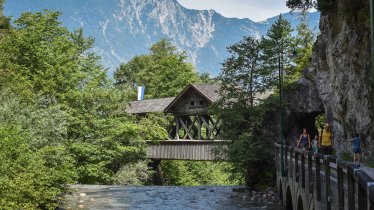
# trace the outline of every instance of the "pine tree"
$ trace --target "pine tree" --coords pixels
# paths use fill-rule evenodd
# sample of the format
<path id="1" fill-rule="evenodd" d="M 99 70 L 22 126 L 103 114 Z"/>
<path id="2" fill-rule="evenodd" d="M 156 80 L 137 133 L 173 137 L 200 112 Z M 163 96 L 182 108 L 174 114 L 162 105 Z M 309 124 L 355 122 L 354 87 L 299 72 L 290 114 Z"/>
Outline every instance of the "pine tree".
<path id="1" fill-rule="evenodd" d="M 297 27 L 297 38 L 296 36 L 297 49 L 296 58 L 295 56 L 294 61 L 296 65 L 295 73 L 294 77 L 296 78 L 300 78 L 302 71 L 310 65 L 313 47 L 314 41 L 315 43 L 316 36 L 310 28 L 309 26 L 308 13 L 307 11 L 300 13 L 300 17 L 301 21 L 299 25 Z"/>
<path id="2" fill-rule="evenodd" d="M 287 82 L 291 81 L 294 74 L 295 74 L 295 70 L 292 66 L 292 57 L 294 56 L 295 52 L 294 44 L 295 42 L 294 38 L 292 38 L 291 33 L 293 30 L 290 23 L 280 15 L 276 21 L 267 32 L 266 36 L 262 38 L 262 48 L 264 49 L 263 58 L 264 66 L 271 75 L 272 81 L 274 87 L 278 84 L 278 74 L 280 73 L 283 80 Z"/>
<path id="3" fill-rule="evenodd" d="M 223 62 L 222 72 L 219 77 L 222 82 L 222 89 L 229 98 L 225 99 L 229 101 L 233 98 L 240 101 L 245 101 L 244 106 L 247 100 L 252 108 L 257 94 L 266 90 L 268 75 L 261 66 L 260 54 L 262 53 L 260 40 L 258 40 L 250 36 L 245 38 L 240 42 L 228 47 L 228 52 L 232 55 Z"/>

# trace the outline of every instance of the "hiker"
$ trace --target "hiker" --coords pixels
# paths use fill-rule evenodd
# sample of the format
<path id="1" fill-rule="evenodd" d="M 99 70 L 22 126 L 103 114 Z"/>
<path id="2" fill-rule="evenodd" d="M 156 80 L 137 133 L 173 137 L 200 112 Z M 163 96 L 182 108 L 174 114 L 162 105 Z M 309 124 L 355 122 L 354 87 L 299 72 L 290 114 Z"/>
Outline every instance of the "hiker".
<path id="1" fill-rule="evenodd" d="M 362 142 L 360 137 L 358 133 L 357 135 L 356 133 L 355 138 L 348 140 L 348 142 L 352 142 L 353 146 L 352 150 L 354 154 L 353 158 L 354 160 L 354 164 L 358 167 L 360 167 L 360 156 L 362 152 L 361 145 Z"/>
<path id="2" fill-rule="evenodd" d="M 297 147 L 305 150 L 309 150 L 310 146 L 311 148 L 310 135 L 308 133 L 306 128 L 303 128 L 303 133 L 301 134 L 297 143 Z"/>
<path id="3" fill-rule="evenodd" d="M 318 135 L 315 135 L 314 139 L 312 141 L 312 149 L 313 153 L 318 153 L 319 149 L 318 146 Z"/>
<path id="4" fill-rule="evenodd" d="M 320 142 L 320 150 L 322 154 L 327 155 L 332 155 L 334 143 L 333 142 L 333 137 L 331 129 L 331 126 L 328 124 L 330 123 L 325 123 L 325 125 L 323 129 L 321 129 L 319 140 Z"/>

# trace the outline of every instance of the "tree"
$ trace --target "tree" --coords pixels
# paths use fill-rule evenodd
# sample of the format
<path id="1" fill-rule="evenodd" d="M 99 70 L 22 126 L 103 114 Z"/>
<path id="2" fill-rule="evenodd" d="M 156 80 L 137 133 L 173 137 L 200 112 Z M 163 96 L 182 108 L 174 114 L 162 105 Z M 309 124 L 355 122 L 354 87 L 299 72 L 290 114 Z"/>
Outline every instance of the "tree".
<path id="1" fill-rule="evenodd" d="M 27 157 L 31 160 L 22 162 L 24 170 L 20 173 L 17 165 L 8 167 L 12 178 L 0 177 L 0 189 L 11 189 L 8 184 L 18 184 L 12 180 L 27 183 L 27 188 L 14 188 L 15 193 L 11 194 L 1 201 L 1 206 L 8 206 L 15 202 L 26 203 L 31 206 L 17 205 L 8 208 L 22 209 L 47 208 L 57 205 L 59 197 L 66 191 L 68 183 L 97 183 L 108 184 L 113 182 L 115 173 L 124 165 L 136 162 L 145 158 L 146 145 L 143 136 L 144 126 L 135 124 L 133 118 L 124 113 L 124 108 L 128 101 L 127 95 L 115 88 L 107 77 L 106 71 L 100 64 L 99 58 L 89 51 L 93 45 L 93 39 L 84 37 L 82 29 L 70 32 L 58 22 L 59 12 L 46 11 L 41 13 L 23 13 L 19 19 L 14 21 L 14 28 L 0 39 L 0 91 L 0 118 L 5 129 L 0 131 L 8 132 L 8 128 L 18 128 L 24 149 L 20 153 L 25 153 L 25 157 L 21 157 L 22 161 Z M 40 188 L 44 193 L 37 190 L 30 201 L 27 189 Z M 4 153 L 2 160 L 12 159 L 11 153 Z M 40 179 L 35 176 L 40 173 Z M 17 198 L 17 193 L 22 196 Z M 5 184 L 4 179 L 9 180 Z"/>
<path id="2" fill-rule="evenodd" d="M 176 96 L 188 83 L 195 83 L 199 81 L 196 71 L 194 69 L 192 64 L 186 62 L 186 56 L 184 52 L 178 52 L 175 46 L 165 39 L 162 39 L 150 47 L 150 53 L 147 55 L 136 56 L 127 63 L 121 64 L 114 74 L 115 79 L 120 86 L 133 87 L 136 85 L 146 85 L 145 98 L 155 98 Z"/>
<path id="3" fill-rule="evenodd" d="M 299 16 L 301 20 L 300 24 L 297 27 L 297 33 L 296 42 L 297 46 L 296 55 L 294 59 L 295 65 L 296 63 L 295 70 L 295 78 L 300 78 L 302 72 L 305 68 L 309 67 L 311 59 L 313 49 L 313 45 L 316 37 L 312 30 L 310 29 L 309 25 L 308 16 L 308 12 L 304 12 L 299 14 Z"/>
<path id="4" fill-rule="evenodd" d="M 315 0 L 287 0 L 286 5 L 293 10 L 299 10 L 303 12 L 307 11 L 312 8 L 317 6 L 317 1 Z"/>
<path id="5" fill-rule="evenodd" d="M 58 19 L 60 14 L 57 12 L 46 11 L 45 13 L 23 13 L 19 19 L 15 21 L 15 31 L 4 38 L 3 43 L 0 47 L 0 52 L 3 56 L 0 58 L 1 80 L 2 84 L 7 84 L 14 90 L 26 96 L 40 95 L 63 100 L 66 95 L 71 93 L 84 86 L 95 78 L 99 80 L 104 80 L 105 74 L 98 62 L 98 58 L 87 50 L 92 47 L 92 38 L 84 38 L 81 30 L 72 33 L 62 26 Z"/>
<path id="6" fill-rule="evenodd" d="M 265 36 L 261 40 L 257 40 L 251 37 L 246 37 L 240 42 L 228 48 L 231 55 L 224 63 L 222 68 L 222 72 L 218 78 L 221 80 L 222 86 L 221 90 L 222 96 L 221 100 L 215 105 L 215 112 L 219 115 L 222 120 L 223 137 L 226 139 L 235 139 L 228 149 L 229 160 L 234 164 L 233 173 L 241 173 L 246 179 L 246 183 L 253 187 L 260 187 L 265 186 L 272 182 L 273 178 L 273 154 L 268 142 L 258 137 L 261 132 L 261 126 L 268 110 L 272 110 L 277 107 L 274 102 L 273 97 L 270 97 L 265 100 L 258 100 L 257 96 L 267 91 L 271 91 L 278 86 L 279 70 L 284 73 L 284 79 L 289 82 L 294 79 L 295 71 L 292 58 L 294 41 L 291 35 L 292 29 L 290 23 L 280 16 L 271 27 Z"/>
<path id="7" fill-rule="evenodd" d="M 10 27 L 11 29 L 10 23 L 10 19 L 4 16 L 3 13 L 3 6 L 4 0 L 0 0 L 0 41 L 4 35 L 9 32 Z"/>
<path id="8" fill-rule="evenodd" d="M 262 47 L 264 51 L 263 56 L 264 68 L 267 68 L 271 75 L 269 75 L 273 78 L 272 81 L 274 82 L 273 86 L 276 86 L 278 83 L 278 79 L 276 79 L 279 73 L 279 68 L 280 70 L 281 76 L 285 82 L 291 82 L 295 73 L 295 68 L 292 67 L 292 58 L 295 53 L 295 40 L 292 38 L 291 33 L 293 30 L 290 23 L 280 15 L 279 17 L 267 32 L 266 36 L 262 38 Z"/>
<path id="9" fill-rule="evenodd" d="M 262 68 L 261 53 L 262 55 L 261 41 L 251 37 L 246 37 L 238 43 L 228 47 L 228 52 L 232 55 L 223 62 L 222 72 L 219 77 L 222 83 L 222 90 L 227 96 L 227 102 L 232 101 L 231 99 L 236 98 L 235 102 L 244 101 L 244 107 L 249 100 L 249 106 L 253 107 L 255 101 L 260 93 L 262 93 L 269 88 L 270 72 L 267 72 L 268 69 Z"/>

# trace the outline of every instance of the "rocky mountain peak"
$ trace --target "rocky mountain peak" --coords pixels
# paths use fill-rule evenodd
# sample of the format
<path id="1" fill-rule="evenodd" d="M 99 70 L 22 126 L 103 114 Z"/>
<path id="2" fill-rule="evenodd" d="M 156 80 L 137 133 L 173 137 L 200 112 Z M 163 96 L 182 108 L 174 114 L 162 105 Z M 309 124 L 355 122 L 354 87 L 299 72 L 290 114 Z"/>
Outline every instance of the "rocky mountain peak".
<path id="1" fill-rule="evenodd" d="M 248 19 L 226 18 L 212 10 L 197 10 L 187 9 L 180 5 L 177 0 L 92 0 L 88 1 L 62 0 L 58 1 L 54 0 L 8 0 L 5 5 L 5 11 L 6 15 L 17 17 L 24 11 L 43 11 L 43 9 L 57 10 L 62 12 L 61 22 L 71 30 L 82 27 L 86 34 L 95 38 L 95 46 L 94 51 L 102 57 L 104 65 L 110 68 L 110 73 L 123 62 L 127 61 L 136 55 L 147 53 L 150 45 L 162 38 L 169 38 L 181 50 L 186 51 L 189 61 L 195 65 L 198 71 L 211 73 L 217 75 L 224 60 L 229 55 L 225 48 L 239 41 L 245 36 L 262 36 L 274 21 L 272 18 L 259 24 Z M 311 14 L 312 26 L 318 25 L 319 14 Z M 296 13 L 292 18 L 288 15 L 294 27 L 299 21 L 291 19 L 297 17 Z"/>

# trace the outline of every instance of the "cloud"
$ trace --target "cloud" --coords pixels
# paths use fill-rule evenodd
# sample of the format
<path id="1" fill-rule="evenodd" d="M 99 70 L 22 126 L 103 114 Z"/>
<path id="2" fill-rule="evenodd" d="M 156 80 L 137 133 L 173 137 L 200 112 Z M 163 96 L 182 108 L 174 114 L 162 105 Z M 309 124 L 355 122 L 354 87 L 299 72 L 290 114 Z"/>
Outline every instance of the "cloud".
<path id="1" fill-rule="evenodd" d="M 278 14 L 288 12 L 289 10 L 286 6 L 286 0 L 178 0 L 179 3 L 186 8 L 202 10 L 205 9 L 213 9 L 224 16 L 227 17 L 248 18 L 255 21 L 260 21 L 278 15 Z"/>

